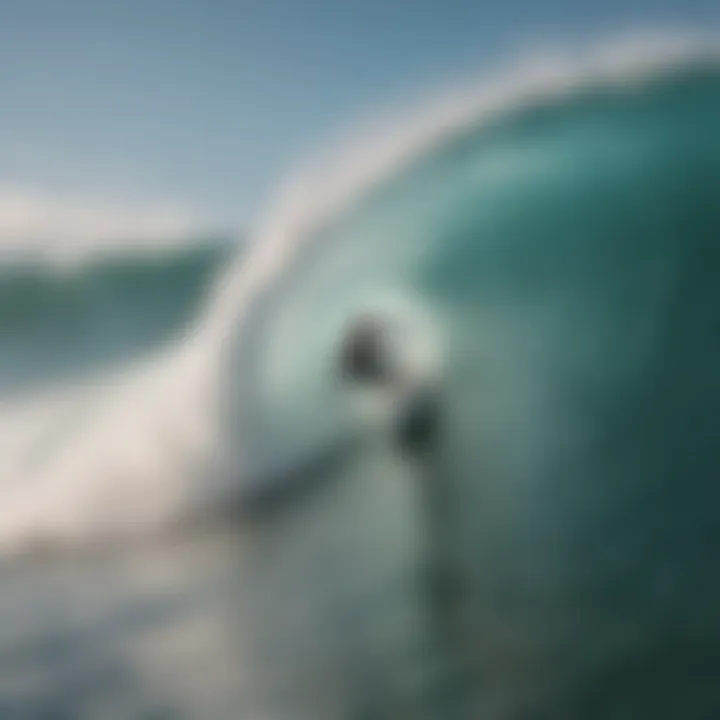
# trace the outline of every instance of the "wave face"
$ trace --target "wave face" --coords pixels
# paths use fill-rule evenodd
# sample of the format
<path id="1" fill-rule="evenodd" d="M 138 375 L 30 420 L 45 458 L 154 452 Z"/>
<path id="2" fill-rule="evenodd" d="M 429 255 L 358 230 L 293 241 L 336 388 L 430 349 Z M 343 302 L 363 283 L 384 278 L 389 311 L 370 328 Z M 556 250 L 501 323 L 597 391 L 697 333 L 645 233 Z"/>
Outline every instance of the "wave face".
<path id="1" fill-rule="evenodd" d="M 243 468 L 241 478 L 288 473 L 308 453 L 355 427 L 340 387 L 331 380 L 333 357 L 345 323 L 366 310 L 390 316 L 414 328 L 413 349 L 420 363 L 436 367 L 446 361 L 448 337 L 464 311 L 476 322 L 483 313 L 466 298 L 476 286 L 490 289 L 502 283 L 491 275 L 505 270 L 493 257 L 486 258 L 485 230 L 501 212 L 516 213 L 518 237 L 529 232 L 523 223 L 530 216 L 522 200 L 507 195 L 522 176 L 546 183 L 560 197 L 570 184 L 588 175 L 591 164 L 609 174 L 624 163 L 628 169 L 627 184 L 642 181 L 628 173 L 642 158 L 665 152 L 663 146 L 682 125 L 690 137 L 715 112 L 717 59 L 700 45 L 691 52 L 682 44 L 660 51 L 610 52 L 572 62 L 548 62 L 478 90 L 448 95 L 395 130 L 378 149 L 350 141 L 350 158 L 336 158 L 291 182 L 282 201 L 260 231 L 257 250 L 222 292 L 214 316 L 231 328 L 235 350 L 224 377 L 227 426 L 233 434 L 230 444 L 237 453 L 231 465 Z M 684 167 L 678 160 L 677 192 L 692 171 L 690 150 Z M 539 237 L 535 247 L 527 248 L 528 258 L 543 255 L 548 241 Z M 558 242 L 572 243 L 574 238 L 558 232 Z M 598 195 L 608 194 L 598 178 Z M 650 198 L 647 213 L 657 214 Z M 467 327 L 466 340 L 478 335 Z"/>

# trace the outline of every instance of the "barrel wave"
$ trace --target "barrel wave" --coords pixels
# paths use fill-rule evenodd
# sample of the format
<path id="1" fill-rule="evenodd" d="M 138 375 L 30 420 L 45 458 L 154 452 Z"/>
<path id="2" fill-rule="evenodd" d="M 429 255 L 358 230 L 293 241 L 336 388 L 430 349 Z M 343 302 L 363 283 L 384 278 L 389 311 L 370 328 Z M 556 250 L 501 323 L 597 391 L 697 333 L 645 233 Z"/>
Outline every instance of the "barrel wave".
<path id="1" fill-rule="evenodd" d="M 302 504 L 295 493 L 253 522 L 248 543 L 252 647 L 264 669 L 255 686 L 261 705 L 281 717 L 285 707 L 296 717 L 568 717 L 699 717 L 718 701 L 712 680 L 720 659 L 701 638 L 715 637 L 720 584 L 713 569 L 718 546 L 716 466 L 720 435 L 717 327 L 720 218 L 717 193 L 720 177 L 720 72 L 713 56 L 624 75 L 600 72 L 467 118 L 383 174 L 332 212 L 301 228 L 298 253 L 255 293 L 256 313 L 242 324 L 229 380 L 230 421 L 250 479 L 261 484 L 279 476 L 307 487 Z M 394 328 L 412 327 L 412 342 L 424 347 L 420 370 L 402 377 L 432 376 L 439 419 L 433 443 L 410 456 L 395 444 L 392 385 L 386 415 L 370 424 L 336 370 L 341 340 L 355 319 L 369 316 Z M 313 490 L 307 474 L 328 474 L 331 489 Z M 672 678 L 665 687 L 649 689 L 650 677 Z M 342 642 L 328 639 L 328 627 L 342 628 Z"/>
<path id="2" fill-rule="evenodd" d="M 162 641 L 129 646 L 90 638 L 86 643 L 133 678 L 143 667 L 145 683 L 127 682 L 138 708 L 194 708 L 198 716 L 325 720 L 372 718 L 703 718 L 718 713 L 720 583 L 715 568 L 720 542 L 716 472 L 720 442 L 720 284 L 720 66 L 716 46 L 692 42 L 550 62 L 489 85 L 443 96 L 365 145 L 352 139 L 345 151 L 291 180 L 250 241 L 249 250 L 195 250 L 153 267 L 96 266 L 59 281 L 36 271 L 0 279 L 0 329 L 37 361 L 19 366 L 0 356 L 13 376 L 0 410 L 0 502 L 0 541 L 4 550 L 69 546 L 79 554 L 109 537 L 122 548 L 131 540 L 175 532 L 183 539 L 168 583 L 186 614 L 203 608 L 200 637 L 216 651 L 212 683 L 193 649 L 162 651 Z M 195 661 L 153 685 L 148 648 L 163 660 L 188 651 Z M 222 527 L 222 551 L 198 563 L 191 535 Z M 55 707 L 51 691 L 31 699 L 39 713 Z M 88 694 L 78 691 L 68 702 L 78 715 Z M 80 350 L 76 363 L 67 359 L 68 337 Z M 143 631 L 146 614 L 125 621 Z"/>

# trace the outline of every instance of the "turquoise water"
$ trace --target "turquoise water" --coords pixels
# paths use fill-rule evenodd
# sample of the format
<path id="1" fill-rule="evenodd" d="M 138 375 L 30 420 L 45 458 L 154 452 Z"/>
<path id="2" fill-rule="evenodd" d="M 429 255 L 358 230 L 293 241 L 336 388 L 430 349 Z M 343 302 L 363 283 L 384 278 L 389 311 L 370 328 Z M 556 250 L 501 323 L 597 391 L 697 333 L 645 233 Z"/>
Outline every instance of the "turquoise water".
<path id="1" fill-rule="evenodd" d="M 0 336 L 11 351 L 0 356 L 0 541 L 4 554 L 0 608 L 0 717 L 234 718 L 288 720 L 431 718 L 706 718 L 718 711 L 718 532 L 716 474 L 720 429 L 717 364 L 720 251 L 720 72 L 715 58 L 635 74 L 580 71 L 573 81 L 516 93 L 493 109 L 473 102 L 420 133 L 406 155 L 380 165 L 346 195 L 304 214 L 279 205 L 249 251 L 207 245 L 150 259 L 107 260 L 62 273 L 41 266 L 8 266 L 0 278 Z M 341 342 L 352 320 L 367 313 L 390 330 L 387 363 L 397 384 L 347 383 L 338 372 Z M 397 438 L 419 392 L 437 399 L 438 421 L 426 446 L 404 449 Z"/>

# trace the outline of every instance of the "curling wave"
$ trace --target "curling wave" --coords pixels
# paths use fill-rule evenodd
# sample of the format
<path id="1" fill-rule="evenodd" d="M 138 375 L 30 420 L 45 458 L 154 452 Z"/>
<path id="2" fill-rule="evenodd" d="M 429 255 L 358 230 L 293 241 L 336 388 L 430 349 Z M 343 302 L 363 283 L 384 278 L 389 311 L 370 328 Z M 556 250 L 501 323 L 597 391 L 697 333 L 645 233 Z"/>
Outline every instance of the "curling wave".
<path id="1" fill-rule="evenodd" d="M 273 375 L 275 347 L 258 346 L 253 333 L 276 299 L 291 291 L 294 276 L 322 260 L 324 229 L 343 222 L 344 210 L 385 192 L 391 205 L 393 183 L 414 182 L 414 167 L 442 171 L 444 153 L 457 153 L 460 139 L 471 141 L 518 118 L 518 111 L 567 103 L 596 87 L 641 87 L 672 77 L 689 84 L 699 82 L 710 67 L 716 79 L 718 60 L 715 42 L 675 37 L 619 43 L 596 52 L 538 57 L 496 80 L 443 94 L 416 111 L 360 128 L 328 154 L 329 161 L 314 162 L 289 180 L 254 235 L 248 257 L 239 251 L 229 270 L 224 269 L 231 251 L 203 245 L 162 260 L 119 260 L 93 265 L 59 276 L 46 268 L 7 266 L 0 275 L 0 547 L 17 550 L 37 541 L 75 543 L 152 531 L 211 501 L 222 503 L 227 493 L 240 494 L 248 481 L 288 467 L 334 420 L 320 389 L 310 414 L 301 405 L 283 427 L 273 429 L 271 448 L 262 449 L 256 441 L 265 406 L 278 392 L 292 395 L 294 382 L 308 369 L 291 363 Z M 352 263 L 367 269 L 370 294 L 376 273 L 384 273 L 384 288 L 396 281 L 400 303 L 404 302 L 403 258 L 390 247 L 377 248 L 357 242 L 326 266 L 342 284 L 343 268 Z M 313 344 L 313 327 L 299 327 L 295 335 Z M 501 180 L 504 168 L 488 166 L 478 170 Z M 367 222 L 392 222 L 392 211 Z M 220 395 L 231 406 L 220 411 Z M 258 377 L 258 367 L 270 370 Z"/>

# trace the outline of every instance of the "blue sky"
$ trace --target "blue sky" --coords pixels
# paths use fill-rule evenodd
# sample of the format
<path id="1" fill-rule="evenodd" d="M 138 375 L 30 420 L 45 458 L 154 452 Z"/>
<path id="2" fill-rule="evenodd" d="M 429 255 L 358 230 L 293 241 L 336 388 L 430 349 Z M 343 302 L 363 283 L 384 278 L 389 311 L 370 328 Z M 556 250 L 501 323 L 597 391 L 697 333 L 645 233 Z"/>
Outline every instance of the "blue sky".
<path id="1" fill-rule="evenodd" d="M 329 135 L 373 110 L 475 70 L 525 44 L 580 39 L 635 28 L 709 27 L 720 24 L 719 0 L 493 0 L 171 0 L 0 0 L 0 189 L 37 193 L 45 199 L 69 198 L 143 205 L 164 204 L 191 209 L 217 225 L 249 223 L 282 173 Z"/>

